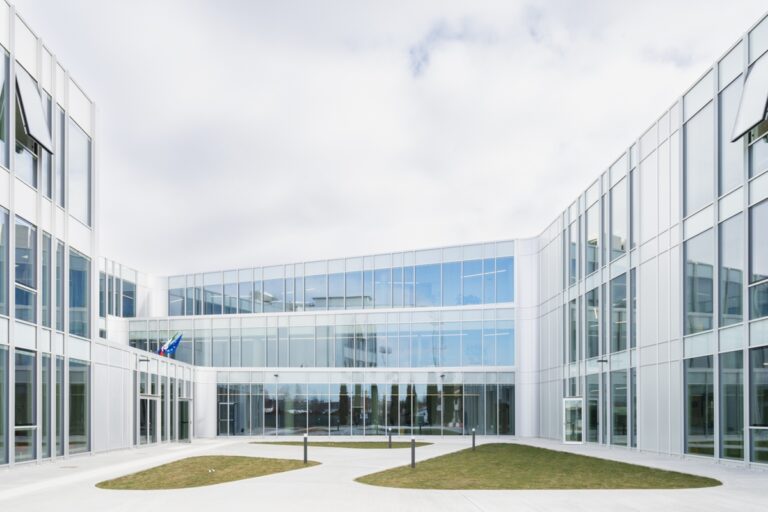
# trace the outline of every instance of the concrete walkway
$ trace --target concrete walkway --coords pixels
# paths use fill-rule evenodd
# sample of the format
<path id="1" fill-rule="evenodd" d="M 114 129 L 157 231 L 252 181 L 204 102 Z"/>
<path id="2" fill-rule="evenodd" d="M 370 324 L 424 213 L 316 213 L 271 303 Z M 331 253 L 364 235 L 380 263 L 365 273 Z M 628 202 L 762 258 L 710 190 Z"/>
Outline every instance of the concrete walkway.
<path id="1" fill-rule="evenodd" d="M 0 510 L 17 512 L 192 511 L 219 512 L 261 510 L 316 512 L 341 510 L 445 512 L 462 511 L 655 511 L 696 512 L 714 510 L 747 512 L 768 510 L 768 472 L 715 464 L 710 461 L 688 460 L 592 446 L 566 446 L 546 440 L 513 440 L 522 443 L 713 477 L 725 483 L 721 487 L 689 490 L 551 491 L 433 491 L 381 488 L 355 483 L 354 477 L 409 463 L 409 449 L 377 450 L 359 450 L 310 447 L 310 459 L 322 462 L 319 466 L 247 480 L 193 489 L 158 491 L 115 491 L 96 489 L 94 483 L 192 455 L 211 454 L 244 455 L 301 459 L 301 446 L 249 444 L 250 439 L 225 440 L 215 439 L 129 450 L 36 465 L 22 466 L 0 472 Z M 469 447 L 469 438 L 429 439 L 434 445 L 417 448 L 417 461 Z M 499 442 L 512 441 L 488 438 L 478 442 Z"/>

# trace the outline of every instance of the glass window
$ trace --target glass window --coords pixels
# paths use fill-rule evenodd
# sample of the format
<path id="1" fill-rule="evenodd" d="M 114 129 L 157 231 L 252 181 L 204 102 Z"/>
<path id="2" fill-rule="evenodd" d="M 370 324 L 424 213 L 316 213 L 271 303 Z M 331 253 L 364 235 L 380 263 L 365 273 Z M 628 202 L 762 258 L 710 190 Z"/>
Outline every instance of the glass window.
<path id="1" fill-rule="evenodd" d="M 611 393 L 611 403 L 612 425 L 611 444 L 616 445 L 626 446 L 628 438 L 628 403 L 627 370 L 610 371 Z"/>
<path id="2" fill-rule="evenodd" d="M 253 278 L 252 270 L 247 271 L 241 271 L 239 276 L 238 289 L 238 309 L 240 313 L 250 313 L 254 312 L 253 303 L 254 303 Z"/>
<path id="3" fill-rule="evenodd" d="M 457 322 L 446 322 L 442 324 L 441 337 L 441 344 L 440 365 L 444 367 L 456 367 L 461 365 L 461 343 L 462 339 L 461 330 L 461 324 Z"/>
<path id="4" fill-rule="evenodd" d="M 463 299 L 463 304 L 466 305 L 480 304 L 482 297 L 482 260 L 469 260 L 463 262 L 463 275 L 462 279 Z"/>
<path id="5" fill-rule="evenodd" d="M 578 333 L 577 310 L 577 299 L 572 299 L 569 304 L 569 311 L 568 316 L 569 320 L 568 351 L 568 358 L 567 362 L 574 362 L 578 360 Z"/>
<path id="6" fill-rule="evenodd" d="M 462 326 L 463 330 L 462 343 L 462 366 L 478 366 L 482 364 L 482 322 L 464 322 Z"/>
<path id="7" fill-rule="evenodd" d="M 496 258 L 496 302 L 501 303 L 514 301 L 514 257 Z"/>
<path id="8" fill-rule="evenodd" d="M 755 283 L 768 278 L 768 199 L 754 206 L 750 210 L 750 283 Z"/>
<path id="9" fill-rule="evenodd" d="M 51 446 L 52 442 L 51 433 L 51 378 L 52 374 L 51 361 L 51 356 L 48 354 L 42 354 L 41 367 L 41 399 L 42 403 L 41 410 L 42 412 L 41 425 L 42 458 L 51 458 Z"/>
<path id="10" fill-rule="evenodd" d="M 304 280 L 305 292 L 305 305 L 307 310 L 323 310 L 327 309 L 327 292 L 326 275 L 306 276 Z"/>
<path id="11" fill-rule="evenodd" d="M 363 307 L 363 292 L 362 271 L 346 272 L 346 309 L 358 309 Z"/>
<path id="12" fill-rule="evenodd" d="M 496 336 L 495 321 L 485 321 L 483 325 L 483 366 L 494 366 L 496 363 Z"/>
<path id="13" fill-rule="evenodd" d="M 328 274 L 328 310 L 337 310 L 344 309 L 345 290 L 344 275 L 343 273 Z"/>
<path id="14" fill-rule="evenodd" d="M 574 222 L 570 224 L 568 232 L 568 268 L 569 284 L 572 285 L 576 283 L 578 279 L 578 273 L 577 269 L 578 263 L 578 222 Z"/>
<path id="15" fill-rule="evenodd" d="M 719 113 L 719 191 L 721 195 L 739 186 L 744 180 L 744 144 L 741 139 L 731 143 L 731 136 L 742 92 L 742 80 L 736 80 L 720 93 Z"/>
<path id="16" fill-rule="evenodd" d="M 741 350 L 727 353 L 720 354 L 720 378 L 719 382 L 720 392 L 720 421 L 721 457 L 735 459 L 743 459 L 744 425 L 743 362 L 743 354 Z"/>
<path id="17" fill-rule="evenodd" d="M 91 139 L 75 122 L 70 120 L 68 156 L 69 192 L 69 212 L 77 219 L 90 226 L 91 222 Z"/>
<path id="18" fill-rule="evenodd" d="M 37 241 L 36 228 L 21 218 L 16 217 L 15 238 L 16 245 L 15 254 L 15 261 L 16 289 L 15 293 L 16 305 L 16 318 L 34 323 L 36 319 L 36 289 L 37 285 L 36 272 Z"/>
<path id="19" fill-rule="evenodd" d="M 762 318 L 768 316 L 768 282 L 763 282 L 763 283 L 750 287 L 750 319 Z"/>
<path id="20" fill-rule="evenodd" d="M 741 96 L 741 100 L 732 133 L 732 140 L 739 138 L 759 123 L 765 118 L 766 108 L 766 99 L 768 96 L 768 56 L 764 55 L 751 66 L 747 75 L 743 88 L 743 92 Z"/>
<path id="21" fill-rule="evenodd" d="M 127 280 L 122 280 L 122 316 L 126 318 L 135 317 L 136 286 L 135 283 Z"/>
<path id="22" fill-rule="evenodd" d="M 8 463 L 8 448 L 7 437 L 8 415 L 8 384 L 9 380 L 8 367 L 8 348 L 0 344 L 0 465 Z"/>
<path id="23" fill-rule="evenodd" d="M 20 119 L 17 119 L 17 124 L 21 129 L 16 131 L 17 143 L 22 136 L 28 136 L 33 142 L 41 145 L 46 150 L 52 153 L 52 146 L 49 126 L 40 91 L 36 82 L 27 72 L 17 66 L 16 70 L 17 98 L 17 107 L 20 107 Z"/>
<path id="24" fill-rule="evenodd" d="M 56 284 L 56 329 L 63 332 L 64 326 L 64 309 L 63 305 L 64 299 L 64 244 L 60 241 L 57 240 L 56 249 L 56 272 L 55 276 Z"/>
<path id="25" fill-rule="evenodd" d="M 630 271 L 630 323 L 629 330 L 630 348 L 635 348 L 637 340 L 637 291 L 636 272 L 636 268 L 632 268 Z"/>
<path id="26" fill-rule="evenodd" d="M 8 151 L 9 121 L 9 109 L 8 107 L 10 95 L 9 88 L 9 59 L 7 53 L 3 51 L 0 54 L 0 82 L 2 82 L 0 86 L 0 165 L 8 169 L 9 165 Z"/>
<path id="27" fill-rule="evenodd" d="M 749 147 L 748 155 L 749 161 L 749 177 L 754 177 L 768 169 L 768 136 L 765 136 L 752 143 Z"/>
<path id="28" fill-rule="evenodd" d="M 711 229 L 685 242 L 685 280 L 684 284 L 685 304 L 685 335 L 692 334 L 713 329 L 713 284 L 714 250 L 713 230 Z"/>
<path id="29" fill-rule="evenodd" d="M 90 337 L 90 259 L 75 250 L 70 249 L 69 272 L 69 330 L 70 334 L 86 338 Z"/>
<path id="30" fill-rule="evenodd" d="M 628 219 L 626 179 L 623 179 L 610 190 L 611 231 L 611 261 L 623 255 L 626 251 L 627 243 Z"/>
<path id="31" fill-rule="evenodd" d="M 510 320 L 498 320 L 496 323 L 496 364 L 500 366 L 514 366 L 515 362 L 515 332 L 514 321 Z"/>
<path id="32" fill-rule="evenodd" d="M 236 314 L 238 311 L 239 292 L 238 288 L 237 275 L 237 271 L 229 271 L 224 273 L 223 296 L 223 314 Z"/>
<path id="33" fill-rule="evenodd" d="M 29 135 L 24 126 L 24 120 L 20 103 L 20 99 L 17 95 L 15 125 L 16 142 L 14 159 L 16 176 L 23 181 L 32 187 L 37 189 L 37 173 L 38 151 L 38 145 L 34 138 Z"/>
<path id="34" fill-rule="evenodd" d="M 627 303 L 626 274 L 623 274 L 610 281 L 611 305 L 611 323 L 610 327 L 611 335 L 611 352 L 617 352 L 627 349 Z"/>
<path id="35" fill-rule="evenodd" d="M 685 396 L 686 407 L 685 412 L 685 453 L 700 455 L 714 455 L 714 413 L 713 356 L 704 356 L 685 360 L 684 364 Z"/>
<path id="36" fill-rule="evenodd" d="M 720 239 L 719 243 L 720 285 L 720 327 L 727 326 L 741 322 L 743 315 L 743 306 L 742 302 L 744 261 L 743 234 L 743 216 L 739 214 L 721 223 L 719 233 Z"/>
<path id="37" fill-rule="evenodd" d="M 495 303 L 496 292 L 495 288 L 496 280 L 495 259 L 485 259 L 483 262 L 483 282 L 484 304 Z"/>
<path id="38" fill-rule="evenodd" d="M 70 358 L 69 363 L 69 454 L 88 452 L 90 448 L 90 442 L 89 435 L 90 431 L 89 402 L 90 384 L 89 373 L 89 364 Z"/>
<path id="39" fill-rule="evenodd" d="M 451 262 L 442 264 L 443 286 L 442 285 L 443 296 L 443 306 L 456 306 L 461 305 L 462 298 L 461 291 L 461 262 Z"/>
<path id="40" fill-rule="evenodd" d="M 66 192 L 65 183 L 66 183 L 65 176 L 66 136 L 65 129 L 66 125 L 65 120 L 65 113 L 61 108 L 57 108 L 56 119 L 57 154 L 55 156 L 56 163 L 55 184 L 56 203 L 63 208 L 65 205 Z"/>
<path id="41" fill-rule="evenodd" d="M 585 230 L 585 275 L 589 275 L 594 272 L 599 268 L 599 257 L 600 251 L 599 244 L 600 222 L 600 215 L 599 204 L 597 203 L 587 209 L 585 221 L 586 225 Z"/>
<path id="42" fill-rule="evenodd" d="M 310 368 L 315 366 L 314 355 L 315 350 L 314 343 L 314 327 L 294 326 L 289 329 L 290 342 L 289 355 L 289 366 L 293 367 Z"/>
<path id="43" fill-rule="evenodd" d="M 440 347 L 439 325 L 436 323 L 416 323 L 412 325 L 412 367 L 417 367 L 422 368 L 427 367 L 435 367 L 440 365 L 439 359 Z"/>
<path id="44" fill-rule="evenodd" d="M 391 307 L 391 269 L 387 268 L 385 269 L 378 269 L 374 271 L 374 292 L 375 308 L 387 308 Z"/>
<path id="45" fill-rule="evenodd" d="M 373 285 L 373 271 L 363 271 L 363 297 L 364 301 L 363 306 L 365 308 L 369 308 L 373 307 L 373 298 L 374 294 Z"/>
<path id="46" fill-rule="evenodd" d="M 223 300 L 222 274 L 219 272 L 205 273 L 203 277 L 204 287 L 204 314 L 222 314 Z"/>
<path id="47" fill-rule="evenodd" d="M 750 354 L 750 426 L 762 428 L 751 431 L 751 458 L 752 462 L 768 463 L 768 346 L 751 349 Z"/>
<path id="48" fill-rule="evenodd" d="M 8 315 L 8 295 L 9 275 L 8 260 L 9 232 L 9 218 L 7 210 L 0 208 L 0 314 Z"/>
<path id="49" fill-rule="evenodd" d="M 714 191 L 714 151 L 713 147 L 715 138 L 714 130 L 713 107 L 711 103 L 687 122 L 684 128 L 684 196 L 685 216 L 694 213 L 713 201 Z"/>
<path id="50" fill-rule="evenodd" d="M 43 245 L 42 250 L 42 265 L 41 288 L 42 312 L 42 324 L 47 327 L 51 327 L 51 281 L 52 259 L 52 240 L 50 234 L 44 233 L 42 241 Z"/>
<path id="51" fill-rule="evenodd" d="M 586 358 L 591 358 L 599 356 L 599 339 L 600 317 L 600 310 L 599 291 L 597 288 L 590 291 L 586 294 L 586 326 L 587 340 L 586 347 Z"/>
<path id="52" fill-rule="evenodd" d="M 36 456 L 35 436 L 36 416 L 36 357 L 34 353 L 21 350 L 15 350 L 15 381 L 14 385 L 15 395 L 15 462 L 34 460 Z"/>
<path id="53" fill-rule="evenodd" d="M 56 456 L 63 456 L 64 452 L 64 400 L 65 396 L 64 387 L 64 358 L 61 356 L 56 356 L 55 383 L 56 421 Z"/>
<path id="54" fill-rule="evenodd" d="M 416 307 L 441 306 L 441 265 L 437 264 L 430 265 L 420 265 L 415 267 L 416 284 L 415 288 L 416 296 Z"/>
<path id="55" fill-rule="evenodd" d="M 630 246 L 633 250 L 637 245 L 641 235 L 640 228 L 640 173 L 639 169 L 633 169 L 630 173 L 630 207 Z M 647 164 L 643 164 L 644 168 Z"/>
<path id="56" fill-rule="evenodd" d="M 42 191 L 45 197 L 52 199 L 52 189 L 53 185 L 52 180 L 52 162 L 53 158 L 52 154 L 45 150 L 41 152 L 41 169 Z M 46 123 L 47 123 L 48 132 L 51 133 L 52 127 L 52 97 L 46 93 L 43 93 L 43 105 Z"/>

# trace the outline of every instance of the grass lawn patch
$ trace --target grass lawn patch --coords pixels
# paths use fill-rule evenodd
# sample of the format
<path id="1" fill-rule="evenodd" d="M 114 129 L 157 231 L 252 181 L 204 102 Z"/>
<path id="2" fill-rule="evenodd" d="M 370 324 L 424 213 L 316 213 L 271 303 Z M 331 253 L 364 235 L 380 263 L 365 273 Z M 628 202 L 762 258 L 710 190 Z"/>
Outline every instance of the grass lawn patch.
<path id="1" fill-rule="evenodd" d="M 370 449 L 387 449 L 389 444 L 385 441 L 309 441 L 309 447 L 339 448 Z M 252 444 L 267 444 L 293 446 L 303 446 L 303 441 L 259 441 Z M 392 441 L 392 448 L 408 448 L 411 446 L 410 442 L 398 442 Z M 433 443 L 427 442 L 416 442 L 416 447 L 431 445 Z"/>
<path id="2" fill-rule="evenodd" d="M 146 490 L 177 489 L 204 486 L 245 479 L 294 470 L 319 464 L 310 460 L 306 465 L 300 460 L 277 459 L 240 456 L 199 456 L 187 458 L 96 484 L 97 488 L 119 490 Z"/>
<path id="3" fill-rule="evenodd" d="M 674 489 L 710 487 L 721 485 L 719 481 L 709 478 L 557 451 L 517 444 L 485 444 L 477 447 L 476 452 L 469 449 L 418 462 L 416 468 L 405 466 L 360 477 L 356 481 L 366 484 L 389 487 L 425 489 Z"/>

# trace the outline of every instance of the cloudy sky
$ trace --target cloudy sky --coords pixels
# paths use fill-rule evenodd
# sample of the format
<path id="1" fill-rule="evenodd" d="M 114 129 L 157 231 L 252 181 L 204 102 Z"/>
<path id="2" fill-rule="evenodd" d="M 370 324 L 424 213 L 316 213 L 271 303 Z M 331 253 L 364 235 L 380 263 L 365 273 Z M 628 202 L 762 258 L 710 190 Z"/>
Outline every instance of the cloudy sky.
<path id="1" fill-rule="evenodd" d="M 175 0 L 16 0 L 18 10 L 97 103 L 102 254 L 141 270 L 162 274 L 254 266 L 536 235 L 767 10 L 765 0 L 656 0 L 422 1 L 418 2 Z"/>

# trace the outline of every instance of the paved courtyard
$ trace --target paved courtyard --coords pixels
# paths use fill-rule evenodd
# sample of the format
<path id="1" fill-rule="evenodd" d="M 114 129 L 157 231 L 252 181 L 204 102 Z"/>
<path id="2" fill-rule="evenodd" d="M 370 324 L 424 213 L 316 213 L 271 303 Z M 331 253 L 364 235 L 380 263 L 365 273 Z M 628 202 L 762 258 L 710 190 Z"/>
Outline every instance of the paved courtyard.
<path id="1" fill-rule="evenodd" d="M 255 444 L 248 444 L 249 439 L 226 440 L 216 439 L 122 451 L 0 471 L 0 511 L 53 511 L 57 512 L 126 511 L 221 511 L 231 510 L 330 511 L 348 510 L 381 511 L 561 511 L 677 511 L 729 510 L 744 512 L 766 510 L 768 472 L 720 465 L 708 461 L 686 460 L 590 446 L 567 446 L 544 440 L 514 440 L 518 442 L 712 477 L 725 483 L 720 487 L 688 490 L 480 491 L 433 491 L 381 488 L 355 483 L 358 476 L 409 463 L 409 449 L 377 450 L 358 450 L 327 448 L 310 448 L 310 459 L 322 462 L 320 466 L 252 479 L 193 489 L 157 491 L 117 491 L 96 489 L 94 483 L 192 455 L 214 454 L 245 455 L 284 458 L 302 458 L 302 447 Z M 417 449 L 417 461 L 469 447 L 467 438 L 429 439 L 435 444 Z M 500 442 L 497 437 L 478 442 Z"/>

